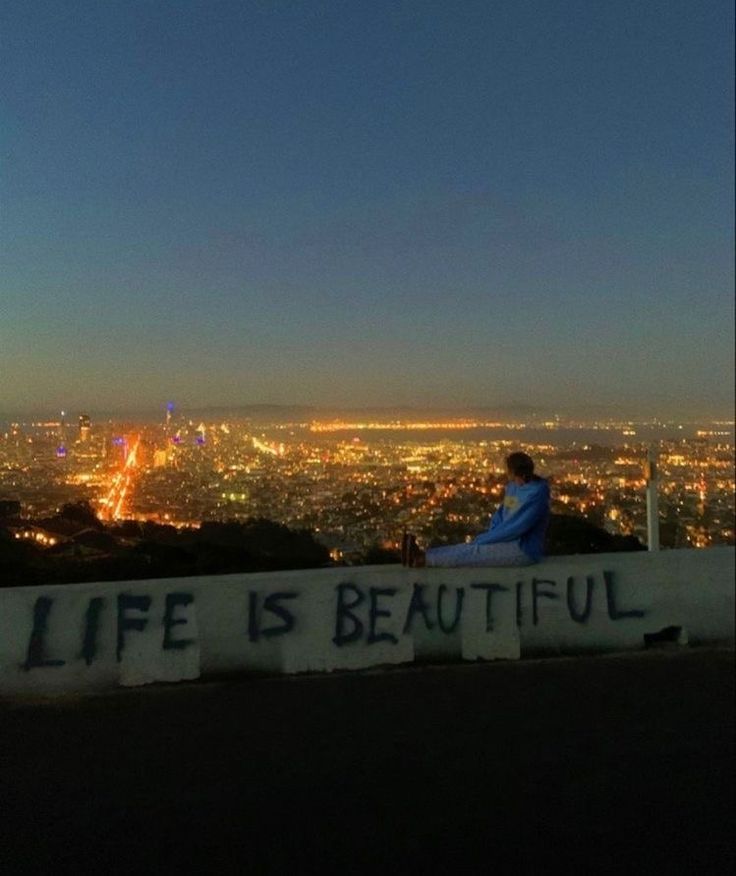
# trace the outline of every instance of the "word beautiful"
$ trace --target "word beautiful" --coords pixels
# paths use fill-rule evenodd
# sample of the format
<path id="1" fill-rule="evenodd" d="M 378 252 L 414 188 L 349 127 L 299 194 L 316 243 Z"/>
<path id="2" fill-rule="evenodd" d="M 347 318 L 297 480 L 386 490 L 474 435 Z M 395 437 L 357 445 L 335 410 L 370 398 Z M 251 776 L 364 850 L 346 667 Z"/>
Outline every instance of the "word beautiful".
<path id="1" fill-rule="evenodd" d="M 365 638 L 367 644 L 385 641 L 396 644 L 399 640 L 394 633 L 376 630 L 380 618 L 386 622 L 393 616 L 385 601 L 398 594 L 398 588 L 369 588 L 367 593 L 353 584 L 343 583 L 337 586 L 336 630 L 332 642 L 339 647 Z M 402 634 L 411 633 L 415 619 L 420 615 L 428 631 L 437 627 L 442 633 L 452 634 L 461 622 L 466 588 L 454 587 L 454 604 L 449 613 L 451 620 L 447 619 L 445 601 L 453 602 L 446 585 L 438 586 L 435 600 L 426 600 L 427 585 L 416 583 L 413 587 L 412 595 L 402 628 Z M 586 576 L 584 606 L 579 608 L 574 576 L 567 579 L 566 594 L 567 607 L 570 619 L 584 625 L 589 619 L 592 611 L 595 580 L 592 576 Z M 608 617 L 613 621 L 645 615 L 641 609 L 622 610 L 617 604 L 613 573 L 603 571 Z M 551 579 L 535 578 L 531 582 L 532 622 L 534 626 L 539 624 L 539 600 L 543 598 L 557 600 L 561 595 L 548 587 L 557 587 L 557 582 Z M 471 583 L 471 589 L 485 591 L 485 632 L 492 632 L 494 627 L 493 596 L 497 593 L 508 592 L 510 588 L 496 583 Z M 519 580 L 515 586 L 516 624 L 520 629 L 523 624 L 524 593 L 527 583 Z M 367 621 L 355 612 L 368 600 Z"/>
<path id="2" fill-rule="evenodd" d="M 440 585 L 435 590 L 428 585 L 415 582 L 406 611 L 400 615 L 392 610 L 392 599 L 400 593 L 397 587 L 361 587 L 343 581 L 335 589 L 333 646 L 340 648 L 358 642 L 370 645 L 380 642 L 399 643 L 398 635 L 411 635 L 417 623 L 450 635 L 462 621 L 466 592 L 465 588 Z M 300 631 L 298 603 L 303 594 L 297 591 L 274 592 L 266 595 L 249 590 L 243 632 L 251 644 Z M 517 627 L 523 627 L 525 611 L 531 602 L 531 620 L 534 627 L 540 623 L 540 601 L 563 599 L 555 580 L 534 577 L 531 582 L 519 581 L 513 588 L 495 583 L 472 583 L 469 588 L 485 593 L 485 632 L 493 632 L 496 595 L 513 590 Z M 160 647 L 165 651 L 181 651 L 195 644 L 196 638 L 187 634 L 191 613 L 196 608 L 194 594 L 187 592 L 169 592 L 165 597 Z M 114 598 L 117 630 L 116 659 L 122 661 L 129 637 L 149 627 L 152 596 L 123 593 Z M 47 640 L 55 598 L 43 596 L 36 598 L 24 669 L 65 666 L 66 660 L 48 653 Z M 82 659 L 89 667 L 98 656 L 98 637 L 101 617 L 111 599 L 95 596 L 89 600 L 83 617 L 80 653 L 68 659 Z M 567 578 L 564 596 L 570 621 L 586 625 L 591 615 L 596 582 L 593 576 L 586 576 L 585 582 Z M 603 571 L 607 616 L 612 621 L 644 617 L 641 609 L 622 609 L 618 603 L 613 573 Z"/>

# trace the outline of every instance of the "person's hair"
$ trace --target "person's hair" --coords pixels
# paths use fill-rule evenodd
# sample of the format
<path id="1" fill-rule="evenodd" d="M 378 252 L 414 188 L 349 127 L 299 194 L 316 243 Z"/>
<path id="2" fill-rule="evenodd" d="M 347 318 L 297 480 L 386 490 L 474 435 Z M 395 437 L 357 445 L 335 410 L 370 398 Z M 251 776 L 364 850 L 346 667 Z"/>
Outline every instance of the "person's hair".
<path id="1" fill-rule="evenodd" d="M 509 471 L 515 476 L 523 478 L 527 482 L 533 479 L 536 481 L 537 477 L 534 473 L 534 462 L 530 456 L 522 452 L 513 452 L 506 459 L 506 464 Z"/>

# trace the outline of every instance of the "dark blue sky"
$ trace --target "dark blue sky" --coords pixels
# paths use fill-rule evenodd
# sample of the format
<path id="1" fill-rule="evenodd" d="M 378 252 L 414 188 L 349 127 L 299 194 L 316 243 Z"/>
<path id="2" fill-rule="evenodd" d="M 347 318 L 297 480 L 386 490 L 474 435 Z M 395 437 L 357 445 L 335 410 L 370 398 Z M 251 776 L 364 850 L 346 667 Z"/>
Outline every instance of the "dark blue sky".
<path id="1" fill-rule="evenodd" d="M 562 0 L 369 2 L 163 2 L 33 2 L 3 4 L 0 21 L 0 259 L 0 409 L 123 409 L 161 405 L 171 397 L 181 405 L 252 403 L 489 405 L 511 401 L 573 410 L 577 404 L 603 403 L 636 413 L 691 415 L 730 412 L 733 404 L 733 14 L 731 2 Z"/>

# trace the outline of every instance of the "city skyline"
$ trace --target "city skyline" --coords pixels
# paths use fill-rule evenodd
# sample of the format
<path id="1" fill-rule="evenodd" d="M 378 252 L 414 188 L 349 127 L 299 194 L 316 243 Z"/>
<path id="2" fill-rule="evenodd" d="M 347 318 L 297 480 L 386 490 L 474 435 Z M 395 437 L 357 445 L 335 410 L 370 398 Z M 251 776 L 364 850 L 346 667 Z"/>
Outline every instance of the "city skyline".
<path id="1" fill-rule="evenodd" d="M 77 548 L 69 542 L 68 519 L 76 519 L 79 530 L 108 524 L 112 535 L 143 537 L 143 524 L 155 524 L 183 531 L 205 526 L 262 520 L 310 533 L 338 560 L 341 556 L 364 557 L 376 546 L 396 551 L 402 529 L 408 526 L 423 538 L 461 540 L 479 529 L 497 503 L 506 480 L 505 459 L 514 447 L 532 455 L 541 476 L 551 480 L 553 513 L 573 516 L 559 526 L 599 528 L 596 538 L 646 536 L 645 459 L 655 452 L 664 547 L 706 547 L 734 543 L 734 423 L 688 425 L 605 423 L 592 427 L 551 422 L 527 426 L 488 422 L 450 422 L 310 421 L 192 420 L 174 414 L 156 422 L 98 422 L 83 415 L 72 420 L 14 424 L 0 435 L 0 511 L 14 540 L 32 541 L 39 550 L 77 556 Z M 110 541 L 85 547 L 109 555 Z"/>
<path id="2" fill-rule="evenodd" d="M 732 4 L 525 2 L 502 8 L 486 2 L 322 3 L 279 7 L 263 3 L 39 3 L 3 9 L 0 278 L 0 417 L 57 412 L 129 414 L 160 410 L 172 398 L 180 410 L 267 404 L 338 408 L 490 409 L 518 405 L 571 415 L 595 405 L 617 417 L 727 418 L 733 410 L 734 359 L 733 142 L 733 11 Z"/>

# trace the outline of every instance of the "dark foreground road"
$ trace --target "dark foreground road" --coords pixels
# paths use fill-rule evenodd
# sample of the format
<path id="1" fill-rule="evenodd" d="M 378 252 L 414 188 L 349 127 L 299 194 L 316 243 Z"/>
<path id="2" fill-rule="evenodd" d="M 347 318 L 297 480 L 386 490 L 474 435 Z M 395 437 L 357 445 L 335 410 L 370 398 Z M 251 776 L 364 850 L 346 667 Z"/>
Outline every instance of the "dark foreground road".
<path id="1" fill-rule="evenodd" d="M 256 679 L 119 692 L 108 696 L 32 706 L 4 703 L 0 709 L 2 773 L 0 867 L 3 873 L 249 873 L 372 872 L 523 873 L 668 872 L 731 873 L 732 865 L 734 661 L 733 651 L 691 651 L 294 678 Z"/>

